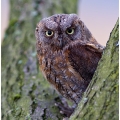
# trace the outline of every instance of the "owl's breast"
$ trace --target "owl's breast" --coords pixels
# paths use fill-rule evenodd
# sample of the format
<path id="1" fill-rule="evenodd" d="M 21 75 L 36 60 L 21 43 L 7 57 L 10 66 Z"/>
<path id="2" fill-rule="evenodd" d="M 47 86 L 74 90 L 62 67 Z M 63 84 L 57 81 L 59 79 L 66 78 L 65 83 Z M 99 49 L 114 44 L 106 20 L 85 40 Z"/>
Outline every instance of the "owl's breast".
<path id="1" fill-rule="evenodd" d="M 80 75 L 77 73 L 75 71 L 70 64 L 66 56 L 66 54 L 60 51 L 59 52 L 55 52 L 55 53 L 52 52 L 48 54 L 41 56 L 39 56 L 39 58 L 40 68 L 42 72 L 45 77 L 59 92 L 65 97 L 70 99 L 76 103 L 80 100 L 82 93 L 83 90 L 84 92 L 84 86 L 83 84 L 84 82 Z"/>
<path id="2" fill-rule="evenodd" d="M 39 60 L 40 68 L 42 71 L 46 79 L 48 79 L 50 83 L 54 83 L 54 81 L 56 85 L 56 80 L 59 76 L 59 78 L 63 77 L 63 72 L 64 74 L 67 70 L 67 62 L 63 53 L 61 52 L 54 52 L 54 53 L 49 51 L 48 54 L 47 54 L 40 56 L 39 55 Z"/>

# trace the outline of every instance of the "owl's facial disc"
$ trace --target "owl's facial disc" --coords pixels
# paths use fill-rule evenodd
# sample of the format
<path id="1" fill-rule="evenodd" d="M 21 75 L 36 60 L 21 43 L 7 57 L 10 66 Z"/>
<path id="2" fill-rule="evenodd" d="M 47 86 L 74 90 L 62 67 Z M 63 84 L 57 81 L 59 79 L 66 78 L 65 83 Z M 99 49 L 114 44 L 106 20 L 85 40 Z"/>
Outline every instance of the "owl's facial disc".
<path id="1" fill-rule="evenodd" d="M 71 41 L 71 38 L 70 40 L 69 36 L 74 34 L 75 31 L 74 28 L 70 27 L 71 28 L 68 28 L 64 31 L 63 31 L 59 29 L 58 36 L 58 38 L 57 39 L 59 43 L 59 47 L 62 49 L 65 45 Z M 61 31 L 61 32 L 60 33 L 60 31 Z"/>
<path id="2" fill-rule="evenodd" d="M 59 49 L 63 49 L 66 45 L 73 41 L 78 40 L 81 38 L 81 34 L 80 30 L 81 28 L 78 22 L 79 21 L 79 17 L 78 19 L 77 15 L 73 14 L 58 14 L 51 16 L 47 18 L 42 19 L 37 26 L 36 31 L 36 39 L 44 46 L 49 46 L 54 49 L 55 48 Z"/>

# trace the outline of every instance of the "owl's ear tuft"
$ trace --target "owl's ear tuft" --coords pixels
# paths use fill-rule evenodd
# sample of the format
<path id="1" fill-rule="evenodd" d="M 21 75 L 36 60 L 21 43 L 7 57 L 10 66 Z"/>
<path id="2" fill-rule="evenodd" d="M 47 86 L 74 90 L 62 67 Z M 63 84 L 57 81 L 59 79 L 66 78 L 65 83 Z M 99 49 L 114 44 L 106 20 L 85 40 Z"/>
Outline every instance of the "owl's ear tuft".
<path id="1" fill-rule="evenodd" d="M 91 33 L 84 23 L 80 20 L 80 19 L 79 17 L 78 22 L 81 27 L 81 31 L 83 36 L 83 39 L 86 39 L 87 41 L 91 41 L 91 39 L 94 39 L 96 41 L 93 37 Z"/>

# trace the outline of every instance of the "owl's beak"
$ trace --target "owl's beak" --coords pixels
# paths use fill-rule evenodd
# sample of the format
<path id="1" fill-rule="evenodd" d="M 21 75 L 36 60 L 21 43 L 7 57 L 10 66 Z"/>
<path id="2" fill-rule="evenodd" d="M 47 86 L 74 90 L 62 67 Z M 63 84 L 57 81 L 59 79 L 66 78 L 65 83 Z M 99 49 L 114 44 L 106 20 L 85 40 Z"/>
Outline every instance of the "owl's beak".
<path id="1" fill-rule="evenodd" d="M 61 49 L 63 46 L 63 38 L 62 37 L 58 37 L 58 39 L 60 47 Z"/>

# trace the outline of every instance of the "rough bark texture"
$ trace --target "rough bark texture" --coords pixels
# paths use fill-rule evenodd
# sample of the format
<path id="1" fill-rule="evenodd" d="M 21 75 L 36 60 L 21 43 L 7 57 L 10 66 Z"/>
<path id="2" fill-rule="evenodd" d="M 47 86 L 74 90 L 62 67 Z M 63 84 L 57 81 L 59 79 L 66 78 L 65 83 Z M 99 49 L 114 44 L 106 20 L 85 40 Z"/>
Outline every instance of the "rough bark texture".
<path id="1" fill-rule="evenodd" d="M 44 79 L 39 70 L 36 55 L 35 41 L 34 32 L 36 24 L 42 17 L 48 16 L 52 14 L 59 13 L 76 13 L 76 5 L 77 0 L 33 0 L 11 0 L 11 8 L 10 21 L 8 29 L 7 29 L 5 37 L 2 44 L 2 88 L 1 86 L 2 94 L 1 100 L 2 102 L 2 120 L 62 120 L 63 116 L 59 114 L 59 109 L 53 105 L 58 99 L 59 101 L 58 95 L 45 79 Z M 95 74 L 93 79 L 90 84 L 85 94 L 76 111 L 70 119 L 73 120 L 118 120 L 118 38 L 119 40 L 118 33 L 118 21 L 115 27 L 111 34 L 110 39 L 105 50 L 102 58 L 99 64 L 98 69 Z"/>
<path id="2" fill-rule="evenodd" d="M 50 16 L 51 15 L 57 13 L 74 13 L 76 12 L 77 0 L 65 0 L 67 1 L 61 0 L 10 0 L 11 7 L 10 16 L 10 21 L 9 26 L 6 32 L 5 37 L 2 44 L 2 88 L 1 86 L 2 92 L 2 120 L 60 120 L 64 117 L 63 116 L 59 114 L 59 112 L 58 108 L 54 106 L 55 101 L 59 100 L 58 95 L 45 79 L 44 79 L 39 70 L 37 60 L 36 53 L 36 49 L 35 45 L 36 41 L 34 34 L 35 29 L 36 25 L 42 17 Z M 68 6 L 70 7 L 65 7 Z"/>
<path id="3" fill-rule="evenodd" d="M 84 95 L 75 112 L 71 117 L 70 120 L 118 120 L 119 118 L 119 20 L 118 20 L 111 34 L 110 33 L 110 37 L 106 47 L 103 53 L 102 59 L 100 61 L 97 69 L 92 80 L 87 89 Z"/>

